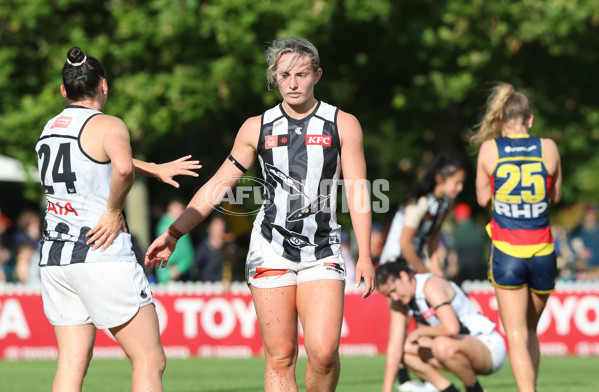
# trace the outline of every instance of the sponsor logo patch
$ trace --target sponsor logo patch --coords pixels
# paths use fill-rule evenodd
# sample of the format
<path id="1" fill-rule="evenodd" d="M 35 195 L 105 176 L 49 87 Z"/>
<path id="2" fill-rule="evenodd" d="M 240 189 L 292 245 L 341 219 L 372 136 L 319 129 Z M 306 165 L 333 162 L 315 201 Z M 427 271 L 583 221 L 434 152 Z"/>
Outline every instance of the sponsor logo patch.
<path id="1" fill-rule="evenodd" d="M 265 136 L 265 149 L 270 149 L 276 147 L 277 147 L 278 143 L 277 142 L 277 136 L 275 135 Z"/>
<path id="2" fill-rule="evenodd" d="M 271 135 L 265 136 L 265 149 L 269 149 L 277 147 L 288 146 L 289 144 L 289 135 L 285 134 L 281 135 Z"/>
<path id="3" fill-rule="evenodd" d="M 52 128 L 57 128 L 55 127 L 62 128 L 67 128 L 72 120 L 72 117 L 65 116 L 61 116 L 55 120 L 51 127 Z"/>
<path id="4" fill-rule="evenodd" d="M 330 147 L 332 144 L 332 136 L 328 135 L 306 135 L 306 145 L 318 145 Z"/>

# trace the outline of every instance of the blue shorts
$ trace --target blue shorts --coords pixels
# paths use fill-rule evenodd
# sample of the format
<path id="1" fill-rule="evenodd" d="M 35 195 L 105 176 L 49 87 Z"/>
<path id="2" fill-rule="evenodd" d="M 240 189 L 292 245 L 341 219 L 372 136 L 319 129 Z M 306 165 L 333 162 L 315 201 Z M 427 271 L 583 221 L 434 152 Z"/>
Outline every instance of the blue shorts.
<path id="1" fill-rule="evenodd" d="M 521 258 L 509 255 L 499 250 L 491 244 L 490 258 L 488 272 L 488 279 L 493 286 L 508 289 L 516 289 L 528 285 L 531 290 L 538 293 L 549 293 L 553 291 L 555 286 L 555 277 L 557 269 L 556 264 L 557 260 L 555 252 L 542 256 L 535 256 L 528 258 Z"/>

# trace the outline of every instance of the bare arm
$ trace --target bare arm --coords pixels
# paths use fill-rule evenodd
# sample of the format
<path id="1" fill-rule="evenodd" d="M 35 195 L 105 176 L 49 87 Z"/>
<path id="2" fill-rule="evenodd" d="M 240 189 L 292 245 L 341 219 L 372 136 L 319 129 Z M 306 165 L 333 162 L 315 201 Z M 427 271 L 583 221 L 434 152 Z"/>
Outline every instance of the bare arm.
<path id="1" fill-rule="evenodd" d="M 207 217 L 220 202 L 228 191 L 236 185 L 243 176 L 243 172 L 227 158 L 209 181 L 198 190 L 186 208 L 165 233 L 160 236 L 150 245 L 145 257 L 145 265 L 152 268 L 166 267 L 169 258 L 176 246 L 177 241 L 180 236 L 190 231 Z M 247 120 L 240 129 L 237 135 L 231 154 L 245 169 L 249 169 L 254 163 L 256 156 L 256 145 L 260 128 L 260 117 L 254 117 Z"/>
<path id="2" fill-rule="evenodd" d="M 353 116 L 344 112 L 340 111 L 338 115 L 339 132 L 341 145 L 341 164 L 351 218 L 359 249 L 359 255 L 356 264 L 355 282 L 357 287 L 363 278 L 365 285 L 363 298 L 368 297 L 374 289 L 374 271 L 371 259 L 370 248 L 371 225 L 372 227 L 370 203 L 366 178 L 366 166 L 363 149 L 363 134 L 358 120 Z"/>
<path id="3" fill-rule="evenodd" d="M 414 202 L 407 203 L 404 208 L 404 226 L 399 240 L 400 244 L 401 254 L 417 273 L 424 273 L 429 272 L 423 264 L 421 258 L 414 245 L 414 238 L 417 232 L 417 228 L 420 224 L 428 210 L 426 197 L 422 197 Z"/>
<path id="4" fill-rule="evenodd" d="M 199 160 L 190 160 L 191 154 L 169 162 L 159 164 L 149 162 L 145 162 L 137 159 L 133 159 L 133 164 L 135 168 L 135 173 L 139 175 L 153 176 L 160 181 L 169 184 L 176 188 L 179 188 L 179 184 L 172 178 L 179 175 L 198 177 L 198 174 L 193 171 L 203 167 L 199 164 Z"/>
<path id="5" fill-rule="evenodd" d="M 408 226 L 404 226 L 400 238 L 400 244 L 401 254 L 404 259 L 412 266 L 415 272 L 420 273 L 424 273 L 428 272 L 428 271 L 423 264 L 419 255 L 414 246 L 413 239 L 416 233 L 416 229 Z"/>
<path id="6" fill-rule="evenodd" d="M 431 234 L 428 241 L 428 252 L 431 264 L 430 269 L 431 272 L 439 276 L 443 276 L 444 275 L 440 265 L 439 256 L 439 231 L 437 230 Z"/>
<path id="7" fill-rule="evenodd" d="M 111 162 L 112 168 L 110 183 L 110 189 L 106 209 L 100 218 L 96 226 L 89 231 L 87 244 L 95 243 L 92 249 L 100 248 L 103 252 L 111 244 L 121 230 L 125 230 L 125 226 L 122 212 L 127 195 L 133 183 L 135 177 L 128 130 L 122 120 L 112 116 L 103 115 L 94 117 L 93 122 L 88 125 L 98 132 L 101 142 L 102 149 Z"/>
<path id="8" fill-rule="evenodd" d="M 490 180 L 491 170 L 495 165 L 498 158 L 494 140 L 487 140 L 482 144 L 480 148 L 477 162 L 476 183 L 476 191 L 478 204 L 483 207 L 487 207 L 492 199 L 492 192 Z"/>
<path id="9" fill-rule="evenodd" d="M 543 148 L 543 158 L 549 170 L 553 177 L 553 181 L 551 193 L 551 200 L 554 205 L 559 202 L 561 198 L 562 176 L 560 155 L 556 144 L 552 139 L 542 138 Z"/>
<path id="10" fill-rule="evenodd" d="M 405 341 L 407 325 L 409 319 L 404 306 L 398 303 L 389 300 L 390 308 L 390 322 L 388 343 L 387 347 L 385 369 L 382 392 L 392 392 L 397 374 L 403 355 L 404 341 Z"/>
<path id="11" fill-rule="evenodd" d="M 447 280 L 437 276 L 433 276 L 427 280 L 424 289 L 425 296 L 427 301 L 431 307 L 435 308 L 436 315 L 440 322 L 437 326 L 420 326 L 409 334 L 407 338 L 408 342 L 414 342 L 421 336 L 428 336 L 432 337 L 441 336 L 457 336 L 460 331 L 460 324 L 455 312 L 449 303 L 455 297 L 455 292 Z"/>

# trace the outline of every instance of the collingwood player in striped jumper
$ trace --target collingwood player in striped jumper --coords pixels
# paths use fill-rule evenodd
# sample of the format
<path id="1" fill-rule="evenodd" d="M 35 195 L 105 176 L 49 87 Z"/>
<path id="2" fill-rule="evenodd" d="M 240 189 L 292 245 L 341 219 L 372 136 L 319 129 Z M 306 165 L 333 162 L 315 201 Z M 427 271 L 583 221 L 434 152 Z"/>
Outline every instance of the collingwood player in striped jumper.
<path id="1" fill-rule="evenodd" d="M 534 392 L 539 369 L 540 355 L 539 341 L 536 333 L 537 325 L 549 297 L 554 288 L 554 278 L 556 274 L 556 257 L 549 219 L 549 205 L 560 200 L 562 180 L 560 156 L 555 142 L 550 139 L 533 137 L 528 134 L 533 122 L 528 99 L 508 84 L 500 84 L 494 88 L 487 102 L 486 111 L 477 133 L 473 135 L 472 142 L 480 147 L 477 166 L 476 185 L 477 201 L 482 206 L 492 205 L 492 220 L 488 227 L 492 248 L 490 252 L 489 279 L 495 289 L 500 315 L 508 341 L 513 374 L 519 391 Z"/>
<path id="2" fill-rule="evenodd" d="M 265 391 L 297 391 L 295 368 L 298 351 L 298 315 L 302 324 L 305 348 L 308 356 L 305 383 L 307 391 L 334 391 L 341 371 L 338 351 L 343 314 L 345 276 L 344 263 L 340 253 L 340 227 L 336 220 L 336 193 L 339 174 L 343 171 L 351 217 L 360 252 L 356 267 L 356 286 L 363 278 L 365 283 L 363 298 L 367 297 L 374 289 L 374 272 L 370 256 L 371 215 L 365 178 L 366 172 L 360 125 L 355 117 L 315 98 L 314 89 L 322 74 L 317 49 L 308 41 L 301 39 L 274 40 L 266 53 L 268 80 L 278 87 L 284 101 L 262 115 L 248 119 L 239 130 L 231 153 L 217 172 L 196 194 L 182 214 L 163 235 L 156 239 L 146 254 L 146 265 L 155 268 L 165 266 L 180 236 L 188 232 L 206 217 L 220 201 L 226 191 L 237 184 L 243 174 L 258 158 L 266 186 L 267 198 L 256 218 L 246 263 L 246 277 L 251 290 L 263 341 L 266 360 Z"/>
<path id="3" fill-rule="evenodd" d="M 495 324 L 476 310 L 462 290 L 454 283 L 431 273 L 415 273 L 406 260 L 401 257 L 395 261 L 380 265 L 376 272 L 376 284 L 379 291 L 393 302 L 392 315 L 400 321 L 394 327 L 401 343 L 395 346 L 389 354 L 397 365 L 402 360 L 410 370 L 442 392 L 456 392 L 460 391 L 440 371 L 450 371 L 464 383 L 467 392 L 482 392 L 483 390 L 477 379 L 478 374 L 490 374 L 499 370 L 506 359 L 506 347 L 502 336 L 495 329 Z M 410 316 L 419 323 L 415 330 L 407 332 Z M 384 385 L 383 391 L 392 391 L 392 385 Z"/>
<path id="4" fill-rule="evenodd" d="M 80 391 L 91 359 L 97 329 L 108 329 L 124 350 L 133 367 L 132 391 L 162 391 L 162 376 L 165 366 L 165 356 L 161 342 L 156 311 L 151 291 L 143 270 L 136 260 L 122 211 L 126 196 L 133 183 L 134 173 L 147 174 L 178 187 L 171 177 L 180 174 L 198 176 L 190 170 L 199 168 L 198 161 L 189 161 L 188 156 L 161 166 L 132 159 L 128 129 L 120 119 L 100 112 L 107 99 L 108 88 L 103 65 L 95 58 L 87 55 L 77 46 L 67 52 L 67 60 L 63 66 L 61 92 L 69 104 L 61 113 L 48 121 L 36 145 L 39 172 L 47 204 L 41 247 L 41 271 L 42 293 L 45 314 L 54 328 L 58 346 L 58 363 L 52 391 Z"/>

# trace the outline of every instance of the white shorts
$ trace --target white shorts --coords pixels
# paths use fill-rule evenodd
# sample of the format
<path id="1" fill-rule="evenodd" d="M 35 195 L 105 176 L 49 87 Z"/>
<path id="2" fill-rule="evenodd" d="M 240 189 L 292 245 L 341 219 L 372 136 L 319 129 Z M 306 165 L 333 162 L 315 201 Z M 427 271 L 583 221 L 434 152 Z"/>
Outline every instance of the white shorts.
<path id="1" fill-rule="evenodd" d="M 55 326 L 69 326 L 93 323 L 99 329 L 103 329 L 115 327 L 122 325 L 131 319 L 141 307 L 154 303 L 150 287 L 143 270 L 137 262 L 125 261 L 99 262 L 80 263 L 60 266 L 41 266 L 42 297 L 45 313 L 50 323 Z"/>
<path id="2" fill-rule="evenodd" d="M 493 364 L 493 368 L 492 372 L 498 371 L 503 365 L 506 359 L 506 346 L 504 338 L 496 331 L 491 332 L 493 333 L 480 335 L 475 336 L 475 338 L 481 341 L 489 350 L 491 354 Z"/>
<path id="3" fill-rule="evenodd" d="M 345 280 L 346 275 L 344 261 L 340 254 L 313 261 L 304 261 L 300 262 L 289 260 L 276 253 L 268 241 L 255 229 L 252 231 L 249 250 L 246 262 L 246 280 L 248 284 L 258 288 L 272 288 L 290 286 L 295 286 L 304 282 L 319 280 Z"/>

